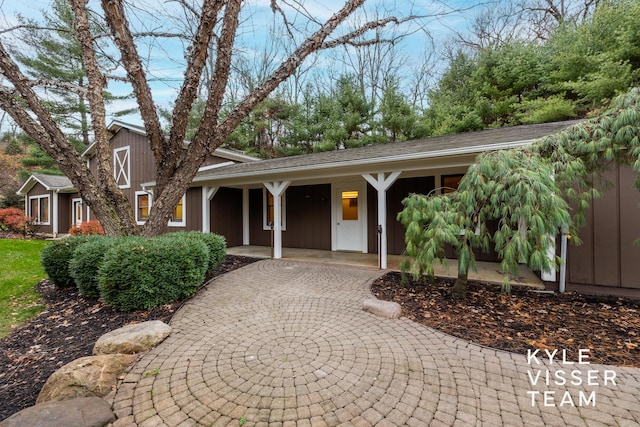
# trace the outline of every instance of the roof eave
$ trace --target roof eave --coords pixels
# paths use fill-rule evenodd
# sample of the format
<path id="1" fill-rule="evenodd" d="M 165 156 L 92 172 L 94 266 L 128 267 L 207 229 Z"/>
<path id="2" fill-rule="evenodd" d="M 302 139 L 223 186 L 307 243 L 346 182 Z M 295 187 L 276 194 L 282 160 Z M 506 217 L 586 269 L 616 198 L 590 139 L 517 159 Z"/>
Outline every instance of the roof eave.
<path id="1" fill-rule="evenodd" d="M 352 168 L 371 165 L 372 166 L 378 166 L 386 164 L 395 166 L 389 169 L 397 170 L 397 163 L 427 159 L 452 157 L 454 156 L 478 154 L 482 152 L 521 147 L 529 145 L 533 143 L 533 139 L 528 140 L 514 141 L 501 143 L 480 145 L 476 146 L 441 150 L 419 153 L 412 153 L 393 156 L 358 159 L 349 161 L 335 162 L 312 165 L 306 165 L 270 170 L 268 172 L 272 180 L 275 175 L 287 175 L 292 176 L 299 175 L 305 178 L 318 171 L 342 168 Z M 264 170 L 252 171 L 244 173 L 230 170 L 228 174 L 209 176 L 203 174 L 194 178 L 193 183 L 221 180 L 245 179 L 264 175 L 268 171 Z"/>

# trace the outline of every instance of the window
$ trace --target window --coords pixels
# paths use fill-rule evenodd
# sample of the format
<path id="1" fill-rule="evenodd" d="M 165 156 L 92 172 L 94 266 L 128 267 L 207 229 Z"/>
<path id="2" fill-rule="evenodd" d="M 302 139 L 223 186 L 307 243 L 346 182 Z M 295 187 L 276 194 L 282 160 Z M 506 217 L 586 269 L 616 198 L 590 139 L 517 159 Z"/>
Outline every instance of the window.
<path id="1" fill-rule="evenodd" d="M 136 194 L 136 221 L 139 225 L 143 224 L 148 219 L 151 206 L 151 196 L 148 192 L 137 191 Z"/>
<path id="2" fill-rule="evenodd" d="M 114 172 L 114 178 L 117 184 L 121 188 L 130 188 L 130 148 L 131 147 L 127 146 L 122 148 L 114 149 L 114 156 L 113 160 Z"/>
<path id="3" fill-rule="evenodd" d="M 441 179 L 442 193 L 444 194 L 448 194 L 456 191 L 462 178 L 465 174 L 456 174 L 454 175 L 443 175 Z"/>
<path id="4" fill-rule="evenodd" d="M 169 221 L 168 226 L 186 226 L 186 218 L 185 214 L 186 214 L 185 206 L 186 208 L 185 197 L 184 194 L 175 208 L 173 213 Z"/>
<path id="5" fill-rule="evenodd" d="M 359 195 L 358 191 L 342 191 L 342 220 L 358 220 L 358 199 Z"/>
<path id="6" fill-rule="evenodd" d="M 29 216 L 31 216 L 36 224 L 45 225 L 49 225 L 49 195 L 41 195 L 39 196 L 35 196 L 29 197 Z"/>
<path id="7" fill-rule="evenodd" d="M 270 230 L 274 222 L 274 198 L 272 194 L 267 190 L 263 188 L 263 230 Z M 286 230 L 286 193 L 281 196 L 281 213 L 282 217 L 281 220 L 282 230 Z"/>

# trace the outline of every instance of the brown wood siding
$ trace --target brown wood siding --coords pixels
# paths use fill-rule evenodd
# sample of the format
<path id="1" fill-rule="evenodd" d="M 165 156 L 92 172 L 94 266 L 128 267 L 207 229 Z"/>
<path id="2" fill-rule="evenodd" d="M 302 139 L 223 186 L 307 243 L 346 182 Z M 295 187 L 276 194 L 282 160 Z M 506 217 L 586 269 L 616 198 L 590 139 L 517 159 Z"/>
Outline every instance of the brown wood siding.
<path id="1" fill-rule="evenodd" d="M 186 198 L 186 225 L 185 229 L 191 231 L 202 230 L 202 223 L 203 219 L 202 214 L 202 187 L 195 187 L 187 189 Z"/>
<path id="2" fill-rule="evenodd" d="M 227 243 L 227 247 L 239 246 L 243 244 L 242 227 L 242 190 L 222 187 L 216 193 L 210 203 L 211 208 L 210 227 L 211 232 L 216 233 L 225 237 Z"/>
<path id="3" fill-rule="evenodd" d="M 331 187 L 328 183 L 323 185 L 291 186 L 286 191 L 286 229 L 283 233 L 283 243 L 284 247 L 331 250 Z"/>
<path id="4" fill-rule="evenodd" d="M 586 225 L 578 231 L 583 244 L 579 246 L 570 244 L 568 248 L 567 273 L 568 288 L 585 285 L 605 287 L 640 289 L 640 249 L 632 244 L 640 235 L 640 197 L 633 184 L 636 175 L 630 167 L 622 166 L 606 173 L 604 177 L 615 186 L 603 193 L 601 198 L 594 200 L 591 206 L 586 213 Z"/>
<path id="5" fill-rule="evenodd" d="M 270 232 L 263 229 L 263 189 L 249 189 L 249 207 L 250 225 L 249 229 L 250 237 L 250 245 L 267 246 L 271 246 L 271 239 Z"/>
<path id="6" fill-rule="evenodd" d="M 312 249 L 331 250 L 331 187 L 328 183 L 323 185 L 299 186 L 289 187 L 286 191 L 286 229 L 282 232 L 283 247 L 307 248 Z M 263 230 L 263 189 L 250 189 L 249 194 L 250 216 L 250 244 L 254 245 L 271 246 L 271 234 L 269 230 Z"/>
<path id="7" fill-rule="evenodd" d="M 620 267 L 621 271 L 620 276 L 621 287 L 640 289 L 640 247 L 634 244 L 635 240 L 640 239 L 640 195 L 635 189 L 635 173 L 631 167 L 621 167 L 619 177 L 620 199 Z"/>
<path id="8" fill-rule="evenodd" d="M 72 225 L 72 203 L 71 201 L 72 197 L 78 197 L 76 192 L 76 194 L 58 194 L 58 227 L 59 233 L 64 234 L 68 232 Z M 86 216 L 83 216 L 84 220 L 86 220 Z"/>
<path id="9" fill-rule="evenodd" d="M 210 155 L 209 154 L 202 165 L 202 166 L 206 166 L 224 163 L 232 161 L 221 157 Z"/>
<path id="10" fill-rule="evenodd" d="M 386 223 L 387 231 L 387 248 L 388 254 L 393 254 L 397 255 L 402 254 L 406 246 L 404 241 L 405 233 L 404 227 L 397 219 L 397 214 L 403 210 L 402 202 L 410 193 L 427 194 L 435 188 L 435 179 L 432 175 L 427 177 L 403 178 L 398 179 L 388 190 L 386 195 L 387 211 L 387 219 Z M 368 216 L 368 251 L 373 254 L 378 252 L 378 242 L 377 227 L 378 223 L 377 212 L 377 191 L 369 185 L 367 186 Z"/>
<path id="11" fill-rule="evenodd" d="M 155 165 L 149 143 L 146 137 L 130 131 L 123 129 L 116 133 L 111 140 L 112 158 L 113 162 L 113 150 L 129 146 L 130 177 L 130 188 L 122 188 L 123 193 L 127 196 L 134 208 L 135 205 L 135 192 L 143 190 L 140 184 L 156 180 Z"/>

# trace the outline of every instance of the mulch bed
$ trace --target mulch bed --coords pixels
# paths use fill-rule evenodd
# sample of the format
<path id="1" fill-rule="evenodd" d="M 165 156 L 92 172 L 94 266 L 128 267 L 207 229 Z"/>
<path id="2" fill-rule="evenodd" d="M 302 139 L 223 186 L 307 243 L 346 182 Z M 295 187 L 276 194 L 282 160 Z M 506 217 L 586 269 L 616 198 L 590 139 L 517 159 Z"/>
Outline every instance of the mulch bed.
<path id="1" fill-rule="evenodd" d="M 23 325 L 14 329 L 9 336 L 0 341 L 0 421 L 16 412 L 33 405 L 43 385 L 50 375 L 64 365 L 78 358 L 91 355 L 95 343 L 99 337 L 105 333 L 128 324 L 151 320 L 160 320 L 168 323 L 174 314 L 185 303 L 182 301 L 149 310 L 125 313 L 117 312 L 106 306 L 102 302 L 83 298 L 74 290 L 61 290 L 45 280 L 37 285 L 47 309 L 34 319 Z M 225 262 L 206 277 L 205 283 L 216 276 L 244 266 L 258 259 L 238 256 L 227 256 Z"/>
<path id="2" fill-rule="evenodd" d="M 567 360 L 576 361 L 579 349 L 590 349 L 588 362 L 620 366 L 640 367 L 640 301 L 612 297 L 583 295 L 571 292 L 563 294 L 536 293 L 514 288 L 511 294 L 501 293 L 499 286 L 469 281 L 467 297 L 463 302 L 449 298 L 449 292 L 454 280 L 438 279 L 433 283 L 408 279 L 408 283 L 402 284 L 401 274 L 393 272 L 385 275 L 374 282 L 372 289 L 377 298 L 398 302 L 402 307 L 402 315 L 429 327 L 480 345 L 526 355 L 528 349 L 566 350 Z"/>

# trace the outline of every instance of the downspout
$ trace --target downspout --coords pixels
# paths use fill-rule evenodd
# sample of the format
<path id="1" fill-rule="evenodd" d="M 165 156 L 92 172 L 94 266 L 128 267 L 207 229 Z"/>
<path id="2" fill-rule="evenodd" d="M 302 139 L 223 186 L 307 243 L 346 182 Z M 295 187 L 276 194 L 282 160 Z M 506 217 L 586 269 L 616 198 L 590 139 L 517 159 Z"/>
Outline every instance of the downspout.
<path id="1" fill-rule="evenodd" d="M 567 244 L 568 237 L 567 232 L 563 230 L 561 237 L 561 262 L 559 276 L 559 293 L 564 293 L 565 291 L 566 280 L 566 276 Z"/>

